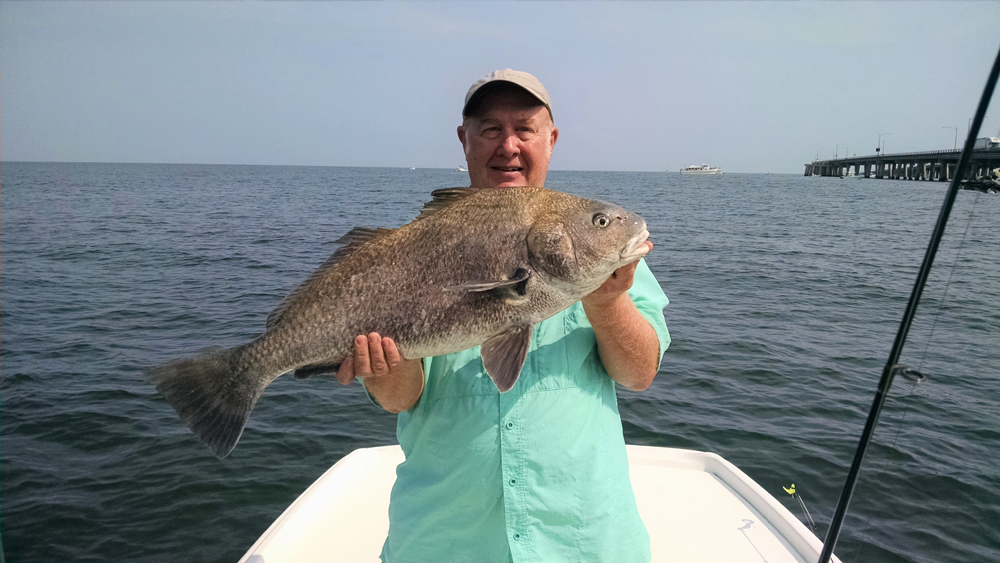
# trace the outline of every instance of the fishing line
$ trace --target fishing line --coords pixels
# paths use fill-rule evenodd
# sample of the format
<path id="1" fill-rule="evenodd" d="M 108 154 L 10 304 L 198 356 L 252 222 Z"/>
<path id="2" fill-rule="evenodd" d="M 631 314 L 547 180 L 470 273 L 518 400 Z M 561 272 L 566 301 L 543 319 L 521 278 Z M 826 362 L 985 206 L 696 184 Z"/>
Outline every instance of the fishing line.
<path id="1" fill-rule="evenodd" d="M 982 192 L 977 191 L 976 195 L 969 212 L 967 222 L 946 282 L 942 297 L 936 308 L 930 332 L 926 340 L 917 369 L 909 376 L 905 370 L 900 374 L 911 382 L 908 393 L 898 400 L 904 401 L 906 405 L 898 423 L 894 422 L 887 423 L 889 427 L 896 426 L 896 432 L 888 449 L 895 450 L 906 419 L 914 402 L 906 400 L 913 394 L 917 387 L 925 378 L 922 374 L 922 369 L 939 319 L 943 310 L 957 265 L 960 260 L 975 213 Z M 858 541 L 851 559 L 857 561 L 866 559 L 861 556 L 871 547 Z M 863 529 L 859 530 L 859 535 L 865 535 L 872 526 L 870 519 Z M 879 471 L 884 475 L 890 462 L 887 456 Z M 882 494 L 884 487 L 884 482 L 880 480 L 877 492 Z"/>
<path id="2" fill-rule="evenodd" d="M 923 367 L 927 352 L 933 336 L 950 288 L 955 270 L 960 259 L 963 251 L 968 233 L 982 192 L 977 191 L 976 195 L 969 213 L 969 217 L 959 246 L 957 250 L 956 257 L 951 269 L 948 279 L 946 283 L 942 298 L 938 305 L 937 309 L 927 341 L 925 344 L 917 370 L 920 371 Z"/>
<path id="3" fill-rule="evenodd" d="M 890 450 L 895 450 L 908 414 L 913 405 L 913 401 L 907 401 L 920 383 L 927 379 L 922 374 L 922 370 L 930 344 L 933 340 L 933 335 L 947 299 L 948 292 L 953 279 L 954 273 L 960 260 L 975 213 L 982 192 L 977 191 L 976 195 L 968 215 L 967 223 L 950 269 L 949 276 L 942 295 L 934 314 L 930 332 L 927 338 L 916 371 L 905 367 L 899 373 L 911 383 L 908 393 L 898 399 L 906 405 L 898 421 L 886 422 L 887 427 L 896 427 L 896 431 L 889 447 Z M 860 561 L 867 560 L 861 556 L 870 549 L 869 545 L 858 542 L 852 554 L 851 560 Z M 885 474 L 890 461 L 887 455 L 877 473 Z M 863 536 L 872 528 L 873 524 L 870 519 L 858 533 Z M 878 480 L 879 485 L 876 492 L 882 493 L 884 488 L 884 481 Z"/>
<path id="4" fill-rule="evenodd" d="M 904 369 L 898 362 L 918 304 L 925 285 L 966 168 L 971 158 L 978 133 L 1000 74 L 1000 51 L 998 51 L 990 72 L 952 181 L 939 214 L 934 230 L 891 350 L 877 387 L 875 396 L 842 492 L 828 530 L 818 563 L 828 563 L 831 559 L 862 464 L 894 377 Z"/>
<path id="5" fill-rule="evenodd" d="M 939 319 L 942 313 L 957 265 L 961 258 L 967 238 L 982 192 L 977 191 L 976 195 L 969 212 L 967 221 L 961 241 L 956 251 L 956 255 L 951 267 L 948 279 L 945 285 L 942 297 L 936 309 L 930 332 L 927 338 L 916 370 L 911 370 L 914 375 L 908 376 L 905 369 L 901 374 L 911 382 L 909 392 L 899 399 L 907 403 L 896 428 L 896 432 L 889 448 L 894 451 L 908 414 L 913 405 L 913 401 L 906 401 L 913 394 L 917 387 L 925 378 L 922 374 L 922 369 Z M 862 556 L 869 546 L 859 542 L 856 546 L 851 558 L 853 560 L 865 560 Z M 887 456 L 879 471 L 884 474 L 890 462 Z M 859 534 L 863 535 L 874 525 L 869 521 Z M 884 481 L 878 481 L 879 485 L 877 492 L 881 493 L 884 486 Z M 887 423 L 891 426 L 897 423 Z"/>
<path id="6" fill-rule="evenodd" d="M 957 249 L 941 299 L 936 307 L 930 332 L 926 340 L 917 369 L 908 371 L 904 369 L 900 374 L 910 381 L 909 391 L 903 396 L 898 399 L 906 405 L 898 421 L 887 422 L 885 426 L 896 427 L 896 431 L 889 447 L 890 450 L 895 450 L 907 417 L 914 403 L 908 400 L 919 384 L 925 380 L 922 371 L 929 346 L 932 341 L 936 326 L 942 313 L 958 262 L 960 261 L 970 227 L 982 192 L 977 191 L 975 198 L 971 207 L 961 241 Z M 851 560 L 866 560 L 861 556 L 870 549 L 869 545 L 857 542 L 852 554 Z M 858 532 L 862 537 L 872 528 L 873 524 L 870 519 Z M 885 474 L 890 461 L 887 456 L 883 461 L 878 473 Z M 877 492 L 882 494 L 884 487 L 884 482 L 880 480 Z"/>

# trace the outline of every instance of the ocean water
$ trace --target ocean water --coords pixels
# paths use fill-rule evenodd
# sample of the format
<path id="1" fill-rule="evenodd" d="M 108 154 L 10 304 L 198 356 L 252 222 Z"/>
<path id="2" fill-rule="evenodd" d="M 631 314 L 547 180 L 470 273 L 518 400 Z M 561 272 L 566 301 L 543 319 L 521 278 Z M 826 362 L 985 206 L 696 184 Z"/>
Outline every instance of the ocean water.
<path id="1" fill-rule="evenodd" d="M 3 163 L 0 171 L 0 532 L 8 561 L 230 561 L 239 558 L 278 515 L 323 471 L 354 448 L 394 443 L 395 417 L 372 406 L 357 385 L 342 387 L 329 378 L 279 378 L 260 401 L 236 450 L 221 462 L 199 443 L 141 376 L 142 370 L 211 345 L 237 345 L 261 332 L 268 312 L 335 249 L 334 241 L 353 226 L 398 226 L 414 217 L 432 189 L 468 184 L 466 175 L 450 170 L 253 166 Z M 644 215 L 656 247 L 646 259 L 672 302 L 665 312 L 673 339 L 654 385 L 644 393 L 619 392 L 627 442 L 716 452 L 737 465 L 800 517 L 803 511 L 780 487 L 795 483 L 824 536 L 943 197 L 946 184 L 772 175 L 681 176 L 677 174 L 552 171 L 549 187 L 622 204 Z M 997 195 L 961 192 L 902 358 L 927 376 L 921 384 L 899 378 L 891 391 L 847 517 L 836 554 L 849 561 L 997 561 L 1000 556 L 1000 206 Z"/>

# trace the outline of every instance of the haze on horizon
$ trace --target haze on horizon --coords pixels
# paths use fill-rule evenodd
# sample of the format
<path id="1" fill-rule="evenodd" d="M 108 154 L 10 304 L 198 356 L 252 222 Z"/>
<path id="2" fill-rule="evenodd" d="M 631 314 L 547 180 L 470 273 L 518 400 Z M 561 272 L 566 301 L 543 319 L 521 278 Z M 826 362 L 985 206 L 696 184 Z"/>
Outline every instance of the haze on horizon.
<path id="1" fill-rule="evenodd" d="M 549 90 L 560 137 L 550 168 L 560 170 L 675 171 L 686 165 L 709 163 L 730 172 L 803 173 L 803 163 L 840 154 L 873 154 L 880 133 L 889 153 L 952 149 L 956 132 L 960 147 L 1000 41 L 1000 2 L 599 3 L 453 2 L 388 3 L 138 2 L 29 2 L 0 0 L 0 156 L 5 161 L 141 162 L 450 168 L 465 162 L 456 134 L 464 94 L 473 81 L 495 69 L 510 67 L 536 74 Z M 1000 136 L 1000 94 L 995 94 L 981 136 Z"/>

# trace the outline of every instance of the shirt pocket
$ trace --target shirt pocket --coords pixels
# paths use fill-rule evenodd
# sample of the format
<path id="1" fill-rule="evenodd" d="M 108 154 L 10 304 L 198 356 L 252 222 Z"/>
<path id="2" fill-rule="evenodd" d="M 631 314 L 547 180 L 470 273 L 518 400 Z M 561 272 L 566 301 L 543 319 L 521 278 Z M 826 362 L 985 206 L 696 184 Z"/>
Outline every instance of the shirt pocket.
<path id="1" fill-rule="evenodd" d="M 499 393 L 495 385 L 485 372 L 479 355 L 480 347 L 475 348 L 452 354 L 434 357 L 425 362 L 425 386 L 422 398 L 428 398 L 427 403 L 432 403 L 440 400 L 479 396 L 491 396 Z"/>
<path id="2" fill-rule="evenodd" d="M 595 335 L 581 304 L 579 302 L 536 326 L 530 355 L 526 367 L 530 365 L 531 375 L 531 384 L 526 391 L 539 391 L 587 386 L 601 381 L 601 377 L 606 375 L 598 359 Z"/>

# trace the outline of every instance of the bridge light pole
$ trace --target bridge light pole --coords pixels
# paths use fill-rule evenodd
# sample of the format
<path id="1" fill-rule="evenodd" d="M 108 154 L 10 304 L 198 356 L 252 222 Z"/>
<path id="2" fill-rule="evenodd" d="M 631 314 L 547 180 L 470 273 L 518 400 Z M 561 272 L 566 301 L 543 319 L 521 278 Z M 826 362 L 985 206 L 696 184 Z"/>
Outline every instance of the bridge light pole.
<path id="1" fill-rule="evenodd" d="M 892 134 L 890 133 L 883 133 L 879 135 L 879 139 L 878 143 L 882 150 L 881 150 L 883 157 L 885 153 L 884 146 L 881 140 L 882 136 L 887 136 Z"/>

